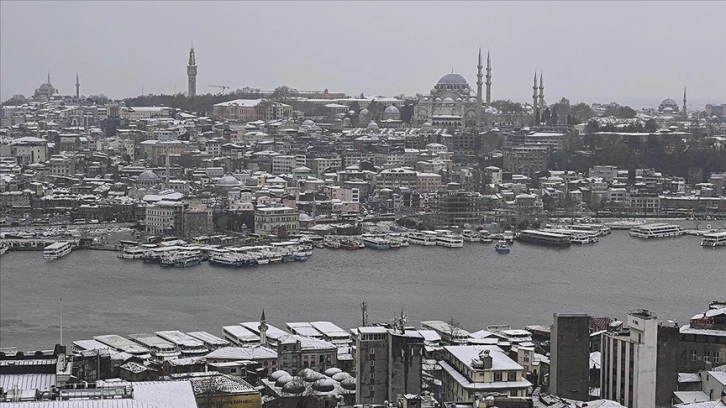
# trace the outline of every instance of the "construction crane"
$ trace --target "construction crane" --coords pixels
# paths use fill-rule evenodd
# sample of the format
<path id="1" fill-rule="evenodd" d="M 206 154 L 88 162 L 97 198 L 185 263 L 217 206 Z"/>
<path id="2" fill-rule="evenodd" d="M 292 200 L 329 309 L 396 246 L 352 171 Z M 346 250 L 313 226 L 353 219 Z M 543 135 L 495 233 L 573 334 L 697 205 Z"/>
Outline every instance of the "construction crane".
<path id="1" fill-rule="evenodd" d="M 215 85 L 206 85 L 209 87 L 213 87 L 222 89 L 222 94 L 224 94 L 227 89 L 231 89 L 230 88 L 229 86 Z"/>

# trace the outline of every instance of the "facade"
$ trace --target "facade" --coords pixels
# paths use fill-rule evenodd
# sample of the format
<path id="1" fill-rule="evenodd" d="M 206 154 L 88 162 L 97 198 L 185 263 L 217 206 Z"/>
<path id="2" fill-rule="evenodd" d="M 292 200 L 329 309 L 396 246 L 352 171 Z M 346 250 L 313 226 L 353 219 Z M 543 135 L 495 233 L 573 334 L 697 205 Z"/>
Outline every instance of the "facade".
<path id="1" fill-rule="evenodd" d="M 337 347 L 332 343 L 319 339 L 291 334 L 280 338 L 277 341 L 278 368 L 286 371 L 293 375 L 297 374 L 301 371 L 308 368 L 319 372 L 323 372 L 329 368 L 337 367 Z"/>
<path id="2" fill-rule="evenodd" d="M 549 382 L 549 393 L 564 398 L 585 401 L 589 399 L 590 325 L 592 319 L 590 315 L 578 314 L 554 314 L 554 323 L 551 329 L 551 362 Z"/>
<path id="3" fill-rule="evenodd" d="M 183 221 L 184 205 L 182 202 L 160 201 L 146 207 L 145 225 L 147 234 L 156 235 L 181 235 L 183 232 Z"/>
<path id="4" fill-rule="evenodd" d="M 429 202 L 432 214 L 432 223 L 437 226 L 451 226 L 449 225 L 461 226 L 465 224 L 476 224 L 480 222 L 484 209 L 484 198 L 480 193 L 465 191 L 447 191 L 435 193 L 431 196 Z"/>
<path id="5" fill-rule="evenodd" d="M 508 357 L 504 351 L 496 346 L 445 346 L 443 360 L 439 362 L 442 368 L 442 388 L 444 401 L 473 401 L 477 399 L 484 399 L 488 394 L 499 393 L 499 395 L 524 402 L 530 400 L 529 389 L 532 385 L 526 378 L 526 372 L 522 366 Z"/>
<path id="6" fill-rule="evenodd" d="M 601 343 L 601 397 L 616 401 L 630 408 L 647 407 L 670 407 L 672 394 L 676 390 L 678 369 L 677 360 L 679 345 L 677 327 L 671 322 L 659 323 L 656 316 L 648 310 L 638 310 L 628 314 L 626 324 L 621 330 L 603 333 Z"/>
<path id="7" fill-rule="evenodd" d="M 691 318 L 689 325 L 685 325 L 680 328 L 680 338 L 681 346 L 680 371 L 694 373 L 702 370 L 707 370 L 710 366 L 715 367 L 726 364 L 726 302 L 713 302 L 707 311 L 696 315 Z"/>
<path id="8" fill-rule="evenodd" d="M 538 172 L 542 172 L 547 170 L 550 151 L 548 147 L 538 146 L 521 146 L 517 147 L 513 147 L 504 151 L 504 157 L 503 162 L 504 170 L 510 172 L 517 174 L 521 174 L 531 178 Z"/>
<path id="9" fill-rule="evenodd" d="M 287 207 L 265 207 L 263 208 L 257 208 L 255 212 L 255 233 L 262 235 L 283 235 L 297 232 L 299 228 L 299 212 L 293 208 Z"/>
<path id="10" fill-rule="evenodd" d="M 263 99 L 237 99 L 235 100 L 220 103 L 213 105 L 213 116 L 217 118 L 237 122 L 244 122 L 260 120 L 266 120 L 266 121 L 283 119 L 292 117 L 293 110 L 292 106 L 277 102 L 274 102 Z"/>

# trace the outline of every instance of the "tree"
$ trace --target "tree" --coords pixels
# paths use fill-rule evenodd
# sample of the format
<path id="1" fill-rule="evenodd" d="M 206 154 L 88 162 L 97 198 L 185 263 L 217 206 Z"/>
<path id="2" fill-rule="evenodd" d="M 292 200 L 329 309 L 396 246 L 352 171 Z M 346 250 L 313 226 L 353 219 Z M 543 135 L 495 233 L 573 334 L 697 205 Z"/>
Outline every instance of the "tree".
<path id="1" fill-rule="evenodd" d="M 285 85 L 283 85 L 278 87 L 273 91 L 272 98 L 274 100 L 282 102 L 285 102 L 291 99 L 293 95 L 297 93 L 298 91 Z"/>
<path id="2" fill-rule="evenodd" d="M 451 337 L 451 341 L 453 344 L 461 332 L 461 323 L 452 316 L 451 316 L 447 322 L 448 330 L 447 329 L 448 332 Z"/>
<path id="3" fill-rule="evenodd" d="M 579 103 L 571 107 L 571 114 L 576 124 L 577 123 L 582 123 L 587 121 L 595 116 L 595 111 L 588 104 L 584 103 Z"/>
<path id="4" fill-rule="evenodd" d="M 497 109 L 501 113 L 522 113 L 524 110 L 521 104 L 514 102 L 510 100 L 498 100 L 491 102 L 491 106 Z"/>
<path id="5" fill-rule="evenodd" d="M 658 130 L 658 126 L 656 121 L 655 120 L 651 118 L 646 121 L 644 128 L 645 131 L 649 133 L 653 133 L 657 131 Z"/>
<path id="6" fill-rule="evenodd" d="M 638 114 L 635 110 L 628 106 L 620 106 L 616 108 L 614 116 L 621 119 L 630 119 L 634 118 Z"/>
<path id="7" fill-rule="evenodd" d="M 571 107 L 570 106 L 570 101 L 566 98 L 562 97 L 560 101 L 550 106 L 553 112 L 553 116 L 552 120 L 553 124 L 557 124 L 559 118 L 567 118 L 568 122 L 566 123 L 570 124 L 569 121 Z"/>
<path id="8" fill-rule="evenodd" d="M 26 97 L 20 94 L 16 94 L 4 102 L 3 101 L 2 105 L 15 106 L 19 106 L 28 103 L 28 101 Z"/>
<path id="9" fill-rule="evenodd" d="M 87 100 L 92 102 L 97 105 L 104 105 L 110 102 L 110 98 L 103 94 L 98 94 L 100 95 L 92 95 L 87 98 Z"/>

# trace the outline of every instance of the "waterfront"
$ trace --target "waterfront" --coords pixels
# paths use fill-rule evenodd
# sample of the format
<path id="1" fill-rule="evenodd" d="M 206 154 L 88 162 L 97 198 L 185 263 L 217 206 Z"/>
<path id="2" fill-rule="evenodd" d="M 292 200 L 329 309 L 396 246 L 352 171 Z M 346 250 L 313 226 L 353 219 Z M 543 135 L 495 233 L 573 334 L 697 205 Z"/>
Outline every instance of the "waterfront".
<path id="1" fill-rule="evenodd" d="M 560 249 L 516 243 L 509 255 L 498 255 L 490 244 L 469 243 L 462 249 L 414 246 L 392 251 L 317 249 L 308 262 L 233 269 L 215 267 L 206 263 L 193 268 L 171 269 L 117 258 L 115 252 L 78 250 L 58 261 L 45 262 L 40 252 L 9 252 L 0 259 L 0 345 L 24 349 L 52 347 L 59 337 L 60 298 L 63 297 L 63 330 L 65 342 L 101 334 L 124 334 L 174 329 L 185 330 L 205 330 L 220 336 L 222 326 L 257 319 L 263 306 L 270 323 L 282 328 L 289 321 L 329 320 L 347 329 L 361 324 L 360 302 L 367 301 L 371 322 L 387 320 L 403 308 L 414 326 L 421 320 L 456 318 L 465 328 L 474 330 L 498 323 L 519 327 L 529 324 L 550 324 L 553 313 L 584 312 L 599 316 L 622 318 L 629 309 L 648 308 L 664 319 L 673 319 L 682 325 L 710 301 L 724 298 L 726 249 L 701 249 L 698 237 L 643 240 L 629 237 L 626 231 L 616 231 L 595 244 Z"/>

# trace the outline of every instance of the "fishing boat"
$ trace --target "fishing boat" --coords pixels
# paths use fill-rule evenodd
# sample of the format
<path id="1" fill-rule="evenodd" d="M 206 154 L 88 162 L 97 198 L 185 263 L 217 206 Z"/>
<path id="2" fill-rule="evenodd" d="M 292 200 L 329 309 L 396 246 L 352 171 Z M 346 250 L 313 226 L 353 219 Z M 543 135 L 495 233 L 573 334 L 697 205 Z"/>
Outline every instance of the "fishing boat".
<path id="1" fill-rule="evenodd" d="M 511 251 L 505 240 L 501 240 L 496 244 L 495 245 L 495 251 L 500 254 L 507 254 Z"/>

